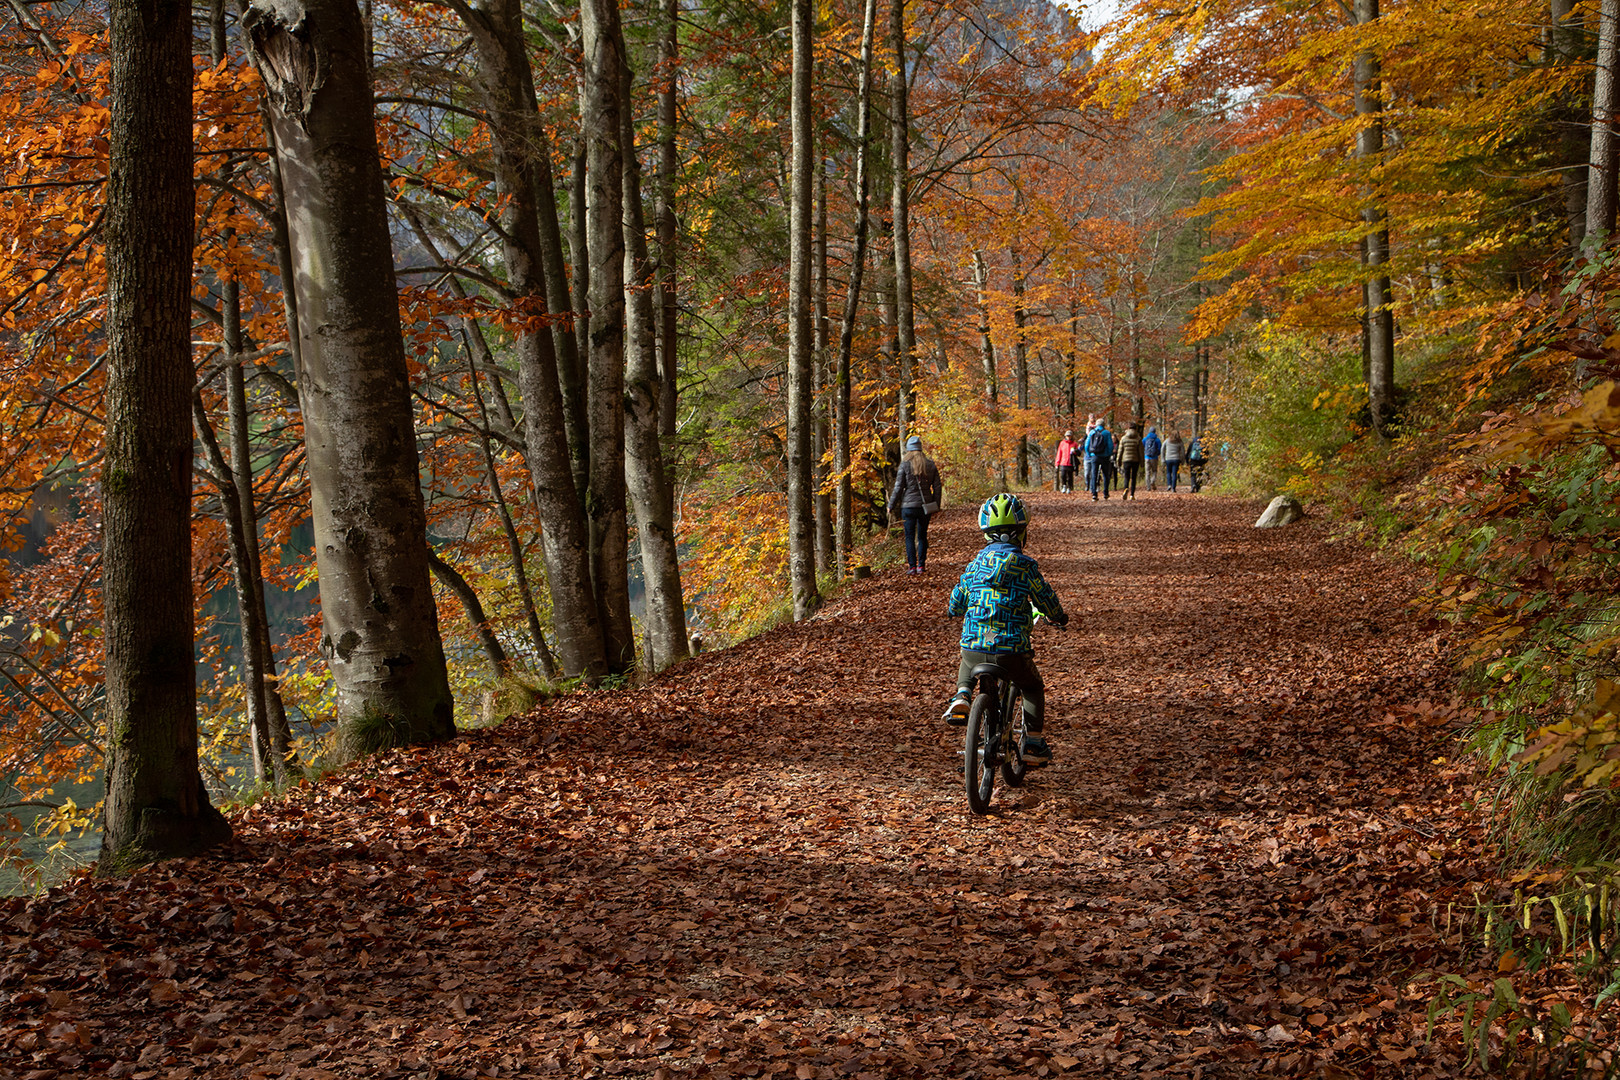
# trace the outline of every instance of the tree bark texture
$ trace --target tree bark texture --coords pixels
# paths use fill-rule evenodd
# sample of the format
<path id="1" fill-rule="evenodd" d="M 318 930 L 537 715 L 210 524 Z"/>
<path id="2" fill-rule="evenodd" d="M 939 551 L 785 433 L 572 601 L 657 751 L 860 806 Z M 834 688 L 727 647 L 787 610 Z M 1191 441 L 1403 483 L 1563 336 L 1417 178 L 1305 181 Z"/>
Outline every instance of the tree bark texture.
<path id="1" fill-rule="evenodd" d="M 110 5 L 112 100 L 105 232 L 107 269 L 106 452 L 102 473 L 106 750 L 106 799 L 100 870 L 107 874 L 156 859 L 187 855 L 230 839 L 231 827 L 209 801 L 198 771 L 190 549 L 192 459 L 190 305 L 193 243 L 191 5 L 165 0 L 114 0 Z"/>
<path id="2" fill-rule="evenodd" d="M 298 390 L 304 425 L 323 622 L 322 651 L 336 680 L 339 757 L 353 757 L 386 747 L 453 737 L 453 707 L 429 574 L 424 508 L 367 63 L 364 30 L 356 6 L 343 0 L 260 0 L 243 15 L 249 46 L 270 98 L 295 262 L 299 350 Z"/>
<path id="3" fill-rule="evenodd" d="M 590 338 L 589 358 L 590 484 L 585 504 L 591 531 L 594 583 L 609 672 L 629 672 L 635 665 L 635 641 L 628 596 L 628 519 L 625 474 L 625 371 L 626 341 L 623 203 L 622 89 L 621 74 L 625 65 L 617 0 L 584 0 L 581 7 L 584 88 L 583 119 L 587 153 L 586 215 L 589 258 Z"/>
<path id="4" fill-rule="evenodd" d="M 893 221 L 893 239 L 895 318 L 900 389 L 898 418 L 902 447 L 912 425 L 914 364 L 916 349 L 912 266 L 909 227 L 909 116 L 905 0 L 891 0 L 890 43 L 896 58 L 896 67 L 890 85 L 891 210 Z"/>
<path id="5" fill-rule="evenodd" d="M 831 447 L 830 398 L 830 341 L 827 164 L 823 158 L 816 172 L 816 221 L 814 245 L 814 383 L 815 421 L 812 453 L 814 464 L 813 468 L 816 567 L 817 573 L 836 573 L 836 543 L 834 535 L 828 461 Z"/>
<path id="6" fill-rule="evenodd" d="M 876 0 L 865 0 L 858 99 L 858 123 L 856 149 L 855 210 L 853 246 L 834 377 L 834 467 L 840 476 L 836 497 L 838 572 L 840 579 L 849 571 L 853 552 L 853 485 L 850 477 L 851 453 L 851 398 L 853 337 L 858 313 L 870 232 L 870 185 L 871 108 L 873 76 Z"/>
<path id="7" fill-rule="evenodd" d="M 1009 250 L 1013 271 L 1012 281 L 1014 334 L 1013 359 L 1018 407 L 1022 410 L 1029 408 L 1029 366 L 1027 332 L 1027 314 L 1025 308 L 1025 279 L 1019 250 L 1016 244 Z M 1030 441 L 1027 431 L 1020 431 L 1016 453 L 1016 473 L 1019 484 L 1028 486 L 1030 480 Z"/>
<path id="8" fill-rule="evenodd" d="M 566 675 L 594 679 L 607 670 L 605 645 L 593 583 L 589 528 L 578 488 L 566 417 L 569 380 L 560 374 L 556 335 L 551 326 L 537 325 L 515 335 L 524 412 L 524 442 L 542 527 L 542 541 L 560 661 Z M 548 212 L 538 194 L 550 189 L 548 156 L 536 103 L 517 0 L 488 0 L 459 8 L 478 53 L 480 87 L 493 136 L 496 179 L 502 202 L 502 250 L 509 287 L 517 299 L 538 315 L 547 315 L 557 290 L 551 276 L 562 272 L 563 259 L 553 206 L 549 243 L 542 222 Z"/>
<path id="9" fill-rule="evenodd" d="M 659 341 L 658 360 L 662 391 L 660 399 L 660 444 L 667 456 L 677 434 L 678 379 L 678 245 L 679 234 L 676 207 L 676 187 L 679 161 L 677 93 L 680 62 L 678 31 L 680 19 L 680 0 L 663 0 L 663 21 L 660 34 L 659 148 L 657 217 Z"/>
<path id="10" fill-rule="evenodd" d="M 589 489 L 590 465 L 590 432 L 588 414 L 588 362 L 590 354 L 590 257 L 587 231 L 588 179 L 587 141 L 582 130 L 576 143 L 570 180 L 570 213 L 569 217 L 570 283 L 578 368 L 576 388 L 565 382 L 563 387 L 569 446 L 575 476 L 576 488 L 582 499 Z M 581 108 L 584 104 L 582 84 Z"/>
<path id="11" fill-rule="evenodd" d="M 626 388 L 626 477 L 635 512 L 645 594 L 644 627 L 649 648 L 645 663 L 648 670 L 658 670 L 689 656 L 674 518 L 673 488 L 666 469 L 660 441 L 660 400 L 663 390 L 658 368 L 658 323 L 653 302 L 654 270 L 648 250 L 633 118 L 627 106 L 620 111 L 624 178 L 622 219 L 625 259 L 624 263 L 627 361 Z M 621 70 L 621 100 L 627 105 L 632 99 L 632 74 L 627 64 Z M 621 36 L 618 55 L 625 57 Z"/>
<path id="12" fill-rule="evenodd" d="M 215 444 L 216 470 L 221 477 L 229 477 L 229 489 L 219 492 L 226 519 L 242 637 L 241 683 L 247 708 L 252 762 L 256 779 L 281 787 L 287 783 L 292 762 L 292 738 L 277 678 L 263 583 L 251 445 L 251 424 L 243 365 L 242 309 L 239 282 L 232 276 L 220 280 L 220 314 L 227 386 L 226 397 L 231 456 L 228 465 Z M 228 57 L 226 0 L 210 0 L 210 60 L 217 66 Z M 284 256 L 285 220 L 280 208 L 280 183 L 273 183 L 275 202 L 271 215 L 281 221 L 271 229 L 279 233 L 278 260 Z M 234 178 L 235 166 L 227 163 L 218 168 L 219 179 L 228 182 Z M 193 392 L 194 407 L 201 410 L 201 393 Z M 235 235 L 235 229 L 226 229 L 227 244 Z M 206 416 L 200 416 L 199 433 L 207 422 Z"/>
<path id="13" fill-rule="evenodd" d="M 976 248 L 973 252 L 974 274 L 979 321 L 978 325 L 982 366 L 987 399 L 995 416 L 998 400 L 998 380 L 996 351 L 991 334 L 989 300 L 989 279 L 988 268 L 982 252 Z"/>
<path id="14" fill-rule="evenodd" d="M 1142 369 L 1141 330 L 1141 303 L 1139 298 L 1134 306 L 1131 327 L 1131 376 L 1132 421 L 1140 434 L 1144 429 L 1146 406 Z"/>
<path id="15" fill-rule="evenodd" d="M 1603 0 L 1599 13 L 1598 50 L 1594 79 L 1586 216 L 1586 231 L 1608 237 L 1614 230 L 1617 201 L 1617 169 L 1620 165 L 1620 134 L 1617 130 L 1617 115 L 1620 111 L 1620 0 Z"/>
<path id="16" fill-rule="evenodd" d="M 1586 231 L 1587 176 L 1591 137 L 1576 94 L 1555 102 L 1552 115 L 1561 167 L 1560 178 L 1565 200 L 1565 215 L 1569 231 L 1569 254 L 1571 258 L 1579 255 Z M 1549 24 L 1546 33 L 1548 64 L 1564 68 L 1582 59 L 1584 31 L 1581 19 L 1574 14 L 1574 0 L 1551 0 Z"/>
<path id="17" fill-rule="evenodd" d="M 1374 431 L 1383 438 L 1393 418 L 1395 396 L 1392 291 L 1388 270 L 1390 243 L 1386 216 L 1376 185 L 1369 181 L 1361 214 L 1366 231 L 1366 281 L 1363 289 L 1366 321 L 1369 407 Z M 1384 139 L 1379 59 L 1369 47 L 1357 51 L 1354 63 L 1355 108 L 1362 121 L 1354 151 L 1370 171 L 1376 169 L 1384 153 Z M 1379 18 L 1379 0 L 1355 0 L 1356 24 L 1368 27 Z"/>
<path id="18" fill-rule="evenodd" d="M 818 605 L 818 588 L 815 576 L 812 492 L 811 432 L 814 421 L 812 402 L 814 354 L 810 312 L 812 181 L 814 172 L 812 94 L 813 48 L 813 6 L 810 0 L 792 0 L 792 40 L 790 260 L 788 315 L 788 384 L 786 422 L 788 475 L 789 575 L 796 620 L 809 617 Z"/>
<path id="19" fill-rule="evenodd" d="M 264 591 L 251 448 L 251 427 L 242 362 L 241 310 L 238 283 L 232 278 L 221 283 L 223 342 L 226 353 L 227 402 L 231 451 L 228 469 L 232 490 L 221 493 L 221 500 L 232 500 L 236 512 L 226 517 L 236 522 L 231 541 L 242 633 L 242 663 L 257 777 L 280 786 L 289 781 L 292 762 L 291 732 L 279 688 Z"/>

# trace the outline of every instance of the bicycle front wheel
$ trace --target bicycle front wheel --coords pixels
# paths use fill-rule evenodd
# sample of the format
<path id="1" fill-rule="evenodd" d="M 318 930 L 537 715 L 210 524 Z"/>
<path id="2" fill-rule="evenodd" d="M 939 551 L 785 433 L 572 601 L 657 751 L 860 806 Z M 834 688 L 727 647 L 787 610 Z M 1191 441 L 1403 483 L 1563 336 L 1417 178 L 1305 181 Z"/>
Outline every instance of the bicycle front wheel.
<path id="1" fill-rule="evenodd" d="M 968 804 L 974 814 L 982 815 L 988 812 L 993 789 L 997 760 L 997 745 L 1000 735 L 996 714 L 997 704 L 995 697 L 982 691 L 976 696 L 970 709 L 965 736 L 964 775 Z"/>

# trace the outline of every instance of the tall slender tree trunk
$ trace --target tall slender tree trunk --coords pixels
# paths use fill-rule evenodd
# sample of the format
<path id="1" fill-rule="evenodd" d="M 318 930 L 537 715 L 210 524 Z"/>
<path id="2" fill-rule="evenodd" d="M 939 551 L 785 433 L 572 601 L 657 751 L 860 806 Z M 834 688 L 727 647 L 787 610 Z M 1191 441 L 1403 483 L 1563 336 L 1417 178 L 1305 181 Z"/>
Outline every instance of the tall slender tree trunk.
<path id="1" fill-rule="evenodd" d="M 486 0 L 456 7 L 471 35 L 478 58 L 480 88 L 493 137 L 497 187 L 502 197 L 502 254 L 512 294 L 546 313 L 555 297 L 567 297 L 566 288 L 545 272 L 548 264 L 560 275 L 563 261 L 554 206 L 541 206 L 540 193 L 551 191 L 549 153 L 535 102 L 532 75 L 522 33 L 520 5 L 514 0 Z M 570 383 L 556 350 L 559 338 L 549 327 L 517 332 L 514 342 L 524 407 L 525 451 L 542 525 L 542 542 L 561 664 L 566 674 L 593 680 L 608 668 L 597 600 L 592 588 L 590 536 L 575 478 L 576 460 L 570 449 L 567 399 Z M 541 221 L 549 215 L 552 228 L 545 230 Z"/>
<path id="2" fill-rule="evenodd" d="M 500 73 L 517 80 L 513 88 L 522 111 L 509 117 L 503 128 L 507 135 L 521 135 L 522 143 L 504 142 L 499 152 L 509 156 L 519 175 L 527 177 L 534 190 L 524 196 L 538 224 L 538 249 L 531 258 L 538 261 L 548 315 L 570 317 L 554 319 L 551 330 L 554 365 L 561 395 L 563 429 L 567 442 L 576 498 L 586 489 L 580 481 L 588 476 L 589 463 L 585 353 L 573 326 L 584 310 L 575 307 L 557 202 L 549 135 L 539 116 L 531 67 L 523 47 L 521 9 L 513 0 L 492 0 L 487 10 L 512 30 L 499 45 L 510 62 Z M 480 50 L 494 56 L 493 46 L 482 46 Z"/>
<path id="3" fill-rule="evenodd" d="M 621 145 L 623 153 L 623 214 L 626 333 L 628 364 L 626 383 L 626 475 L 635 513 L 646 600 L 644 623 L 648 645 L 647 668 L 655 671 L 689 656 L 674 520 L 673 495 L 659 441 L 661 383 L 657 361 L 658 324 L 653 303 L 654 269 L 648 252 L 633 117 L 628 106 L 632 99 L 632 74 L 627 64 L 622 69 Z M 617 52 L 624 58 L 624 43 L 621 35 Z"/>
<path id="4" fill-rule="evenodd" d="M 817 609 L 819 598 L 814 566 L 813 473 L 811 456 L 813 417 L 812 400 L 814 353 L 810 314 L 812 183 L 814 171 L 812 93 L 814 10 L 811 0 L 791 0 L 792 42 L 790 260 L 788 327 L 789 346 L 786 424 L 788 469 L 789 571 L 795 619 L 806 619 Z"/>
<path id="5" fill-rule="evenodd" d="M 1105 364 L 1106 408 L 1104 415 L 1110 424 L 1116 424 L 1118 391 L 1117 386 L 1117 360 L 1116 355 L 1117 321 L 1111 311 Z"/>
<path id="6" fill-rule="evenodd" d="M 1363 289 L 1366 320 L 1369 403 L 1373 429 L 1384 439 L 1393 418 L 1395 398 L 1394 371 L 1394 331 L 1391 283 L 1388 271 L 1390 245 L 1387 218 L 1375 181 L 1369 180 L 1361 213 L 1366 239 L 1367 278 Z M 1357 51 L 1354 63 L 1355 108 L 1364 122 L 1357 136 L 1355 151 L 1370 173 L 1378 168 L 1384 152 L 1380 63 L 1370 46 Z M 1368 27 L 1379 18 L 1379 0 L 1354 0 L 1356 25 Z"/>
<path id="7" fill-rule="evenodd" d="M 1071 298 L 1069 312 L 1069 350 L 1067 358 L 1066 387 L 1066 413 L 1070 427 L 1074 424 L 1077 411 L 1077 388 L 1080 359 L 1080 323 L 1081 315 L 1079 299 L 1075 296 Z"/>
<path id="8" fill-rule="evenodd" d="M 1572 259 L 1579 254 L 1586 234 L 1587 175 L 1591 138 L 1586 117 L 1582 113 L 1575 94 L 1555 102 L 1552 119 L 1561 168 L 1560 177 L 1569 232 L 1569 254 Z M 1576 62 L 1582 55 L 1583 26 L 1574 13 L 1575 0 L 1550 0 L 1550 22 L 1545 33 L 1547 64 L 1554 67 L 1566 67 Z"/>
<path id="9" fill-rule="evenodd" d="M 286 784 L 292 763 L 291 732 L 278 684 L 265 598 L 254 491 L 250 422 L 242 360 L 241 312 L 238 282 L 233 277 L 221 282 L 225 366 L 229 426 L 231 491 L 220 496 L 234 501 L 238 526 L 231 541 L 242 628 L 243 673 L 257 776 L 278 786 Z"/>
<path id="10" fill-rule="evenodd" d="M 230 482 L 219 494 L 225 513 L 242 636 L 240 678 L 247 710 L 250 752 L 255 778 L 279 786 L 286 784 L 291 758 L 291 731 L 276 681 L 274 654 L 266 608 L 259 548 L 257 508 L 254 497 L 250 421 L 241 356 L 243 349 L 240 288 L 236 277 L 224 275 L 219 283 L 222 336 L 231 458 L 228 465 L 215 444 L 216 472 Z M 227 57 L 227 20 L 224 0 L 212 0 L 209 10 L 210 58 L 216 67 Z M 206 435 L 207 416 L 202 413 L 201 393 L 193 393 L 193 404 L 199 415 L 199 435 Z M 226 165 L 219 170 L 218 177 L 228 184 L 234 177 L 234 166 Z M 225 229 L 227 246 L 235 239 L 235 230 Z"/>
<path id="11" fill-rule="evenodd" d="M 547 642 L 539 616 L 528 573 L 524 547 L 512 518 L 488 432 L 489 419 L 481 388 L 475 356 L 481 354 L 488 357 L 488 348 L 476 326 L 467 319 L 463 325 L 463 335 L 469 346 L 469 375 L 482 426 L 478 439 L 486 477 L 508 547 L 509 561 L 514 582 L 517 586 L 532 644 L 545 676 L 552 678 L 559 674 L 556 661 Z"/>
<path id="12" fill-rule="evenodd" d="M 576 490 L 582 499 L 590 488 L 591 449 L 588 398 L 591 314 L 590 309 L 590 290 L 591 270 L 588 231 L 588 142 L 582 130 L 576 144 L 570 181 L 569 245 L 570 253 L 570 287 L 577 361 L 577 379 L 573 387 L 564 382 L 564 411 L 569 450 Z M 583 76 L 581 82 L 581 113 L 585 111 Z"/>
<path id="13" fill-rule="evenodd" d="M 171 0 L 111 0 L 112 93 L 106 219 L 107 303 L 106 453 L 102 470 L 104 635 L 107 736 L 105 817 L 100 870 L 110 874 L 155 859 L 186 855 L 230 839 L 231 827 L 209 801 L 198 770 L 190 548 L 192 456 L 190 306 L 193 239 L 191 8 Z"/>
<path id="14" fill-rule="evenodd" d="M 976 248 L 973 253 L 976 294 L 979 319 L 978 327 L 982 367 L 987 398 L 991 406 L 993 418 L 997 416 L 998 390 L 997 357 L 991 333 L 989 298 L 989 278 L 987 265 L 982 252 Z"/>
<path id="15" fill-rule="evenodd" d="M 853 334 L 860 301 L 870 229 L 870 173 L 871 117 L 876 9 L 876 0 L 866 0 L 864 8 L 861 54 L 861 73 L 859 83 L 854 237 L 849 279 L 840 331 L 835 381 L 835 467 L 839 474 L 837 497 L 837 537 L 839 578 L 849 570 L 853 544 L 850 427 Z"/>
<path id="16" fill-rule="evenodd" d="M 900 388 L 898 422 L 903 446 L 913 421 L 914 397 L 913 383 L 916 352 L 916 339 L 913 294 L 913 272 L 910 243 L 909 212 L 909 115 L 905 0 L 891 0 L 890 41 L 897 65 L 890 82 L 891 207 L 893 226 L 895 317 Z"/>
<path id="17" fill-rule="evenodd" d="M 678 375 L 678 224 L 676 210 L 676 184 L 679 165 L 678 125 L 679 41 L 680 0 L 663 0 L 663 18 L 659 39 L 660 90 L 658 95 L 659 135 L 657 229 L 659 263 L 657 297 L 660 317 L 658 359 L 662 393 L 660 399 L 660 444 L 667 458 L 677 433 Z"/>
<path id="18" fill-rule="evenodd" d="M 423 501 L 363 32 L 357 8 L 340 0 L 259 0 L 242 18 L 252 53 L 271 101 L 296 266 L 301 367 L 298 383 L 311 488 L 323 626 L 322 651 L 337 682 L 338 754 L 353 757 L 384 747 L 448 738 L 454 734 L 453 707 L 429 576 Z"/>
<path id="19" fill-rule="evenodd" d="M 1027 314 L 1025 308 L 1025 280 L 1019 247 L 1016 243 L 1008 250 L 1013 270 L 1012 284 L 1014 333 L 1013 360 L 1018 409 L 1023 410 L 1029 408 L 1029 363 L 1027 333 Z M 1027 430 L 1021 430 L 1018 439 L 1016 463 L 1018 484 L 1026 486 L 1030 483 L 1030 443 Z"/>
<path id="20" fill-rule="evenodd" d="M 580 6 L 585 86 L 583 122 L 587 144 L 588 190 L 586 207 L 590 276 L 589 414 L 591 438 L 591 484 L 585 505 L 591 526 L 593 576 L 609 671 L 628 672 L 635 665 L 635 641 L 628 600 L 628 530 L 625 479 L 625 366 L 626 349 L 623 120 L 622 73 L 625 66 L 617 0 L 587 0 Z"/>
<path id="21" fill-rule="evenodd" d="M 1620 164 L 1620 131 L 1616 130 L 1620 115 L 1620 0 L 1603 0 L 1599 13 L 1597 61 L 1594 76 L 1586 216 L 1586 232 L 1608 237 L 1614 230 L 1616 211 L 1617 168 Z"/>
<path id="22" fill-rule="evenodd" d="M 830 343 L 827 169 L 824 160 L 816 172 L 816 208 L 814 292 L 814 341 L 815 363 L 814 383 L 815 419 L 813 451 L 813 467 L 816 564 L 817 574 L 835 573 L 836 549 L 833 527 L 828 461 L 831 442 L 829 387 Z"/>
<path id="23" fill-rule="evenodd" d="M 1144 381 L 1142 373 L 1140 296 L 1134 301 L 1130 331 L 1131 339 L 1130 384 L 1132 403 L 1132 419 L 1140 434 L 1144 429 L 1146 411 Z"/>

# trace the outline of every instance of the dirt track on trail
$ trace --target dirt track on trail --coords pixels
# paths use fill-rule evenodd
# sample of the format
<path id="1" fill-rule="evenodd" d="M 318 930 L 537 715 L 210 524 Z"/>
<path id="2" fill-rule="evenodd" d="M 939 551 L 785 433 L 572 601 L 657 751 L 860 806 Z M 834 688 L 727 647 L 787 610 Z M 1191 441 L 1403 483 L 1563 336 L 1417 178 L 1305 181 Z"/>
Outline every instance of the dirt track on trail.
<path id="1" fill-rule="evenodd" d="M 949 588 L 979 542 L 966 508 L 936 518 L 927 576 L 889 569 L 831 602 L 818 617 L 693 661 L 639 689 L 562 698 L 500 728 L 361 766 L 235 818 L 239 842 L 228 856 L 153 870 L 123 885 L 78 880 L 40 900 L 0 903 L 1 1077 L 36 1070 L 128 1076 L 643 1076 L 1451 1076 L 1461 1067 L 1452 1050 L 1425 1044 L 1423 1004 L 1403 980 L 1456 956 L 1446 909 L 1474 873 L 1478 828 L 1460 809 L 1467 792 L 1445 767 L 1446 729 L 1422 704 L 1450 694 L 1438 643 L 1404 607 L 1418 580 L 1305 522 L 1283 530 L 1253 530 L 1258 504 L 1144 492 L 1136 502 L 1035 494 L 1029 547 L 1075 620 L 1068 631 L 1037 630 L 1055 761 L 981 819 L 966 812 L 956 730 L 936 719 L 954 679 L 959 623 L 942 614 Z"/>

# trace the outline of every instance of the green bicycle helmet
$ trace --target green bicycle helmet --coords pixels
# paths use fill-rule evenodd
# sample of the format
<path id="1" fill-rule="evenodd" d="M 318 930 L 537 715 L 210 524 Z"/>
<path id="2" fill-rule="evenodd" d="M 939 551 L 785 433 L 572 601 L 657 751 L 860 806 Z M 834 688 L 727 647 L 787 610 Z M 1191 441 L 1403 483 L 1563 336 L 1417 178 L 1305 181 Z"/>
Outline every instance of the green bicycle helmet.
<path id="1" fill-rule="evenodd" d="M 1025 537 L 1028 518 L 1024 505 L 1014 494 L 1003 492 L 990 497 L 982 506 L 979 515 L 979 529 L 990 539 L 1005 537 L 1006 541 L 1022 546 Z"/>

